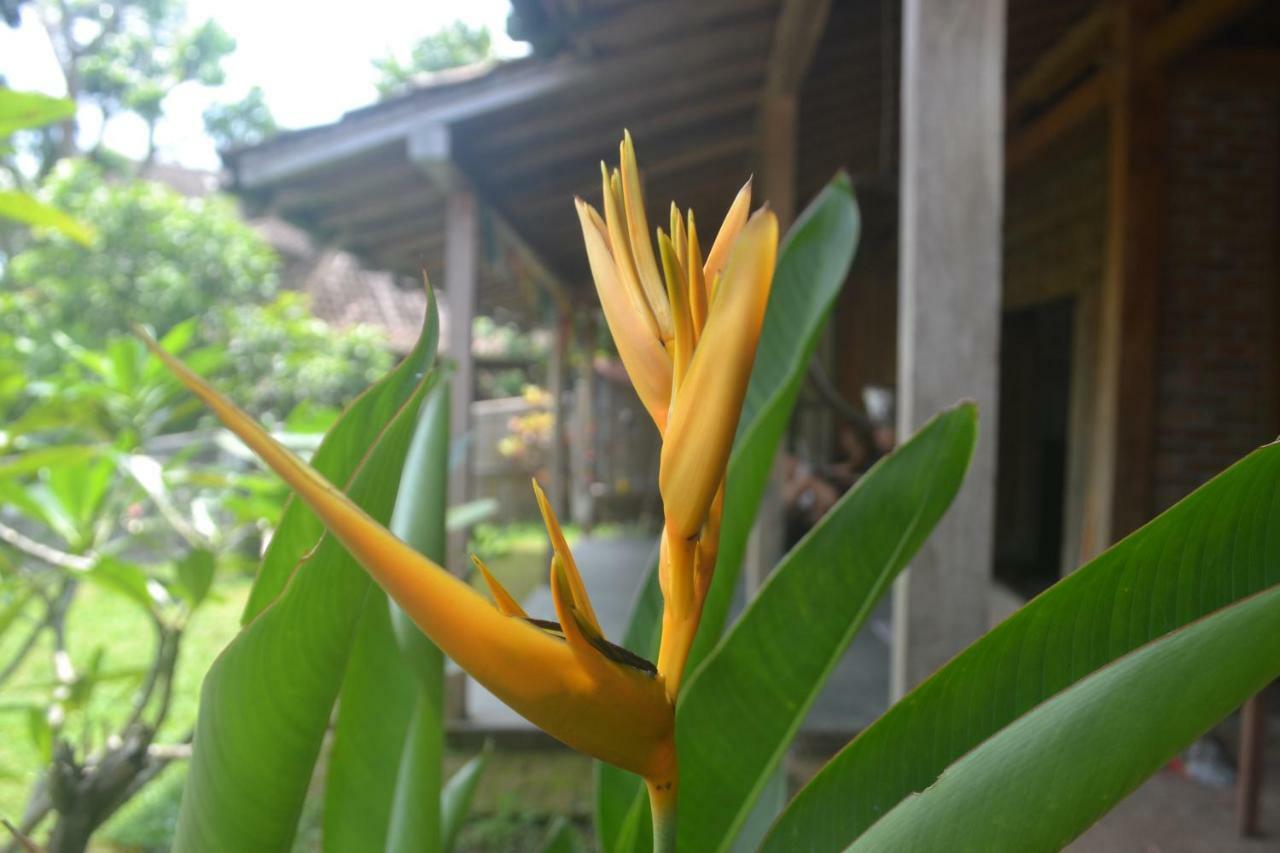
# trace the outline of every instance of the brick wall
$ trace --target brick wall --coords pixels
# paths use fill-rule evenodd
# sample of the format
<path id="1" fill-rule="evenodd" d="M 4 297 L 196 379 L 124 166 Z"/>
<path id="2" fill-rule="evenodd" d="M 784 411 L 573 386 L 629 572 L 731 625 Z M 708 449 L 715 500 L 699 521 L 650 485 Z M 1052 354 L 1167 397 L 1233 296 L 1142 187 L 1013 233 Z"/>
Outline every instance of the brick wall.
<path id="1" fill-rule="evenodd" d="M 1087 287 L 1095 286 L 1101 279 L 1106 220 L 1106 136 L 1100 118 L 1061 139 L 1032 162 L 1007 176 L 1004 230 L 1004 307 L 1019 308 L 1074 294 Z"/>
<path id="2" fill-rule="evenodd" d="M 1277 266 L 1277 243 L 1280 238 L 1280 89 L 1274 81 L 1247 82 L 1191 71 L 1173 79 L 1169 90 L 1166 212 L 1159 318 L 1156 429 L 1153 495 L 1157 511 L 1164 509 L 1238 458 L 1276 434 L 1274 373 L 1280 350 L 1277 346 L 1280 270 Z"/>

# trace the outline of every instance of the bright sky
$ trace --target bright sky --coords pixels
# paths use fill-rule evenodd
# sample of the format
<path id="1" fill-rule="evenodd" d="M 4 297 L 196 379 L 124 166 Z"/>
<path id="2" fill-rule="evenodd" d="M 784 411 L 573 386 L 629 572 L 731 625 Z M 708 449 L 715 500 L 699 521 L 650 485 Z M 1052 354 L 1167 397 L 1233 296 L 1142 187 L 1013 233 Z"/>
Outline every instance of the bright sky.
<path id="1" fill-rule="evenodd" d="M 499 57 L 520 56 L 528 46 L 508 40 L 504 27 L 509 9 L 508 0 L 362 0 L 356 4 L 324 0 L 187 0 L 192 22 L 214 17 L 237 41 L 237 50 L 224 62 L 228 84 L 214 91 L 190 84 L 174 92 L 165 103 L 165 120 L 157 131 L 161 159 L 196 167 L 216 168 L 218 161 L 211 142 L 204 137 L 201 115 L 208 103 L 240 99 L 254 84 L 261 86 L 277 122 L 288 129 L 335 121 L 344 111 L 372 103 L 376 98 L 372 60 L 391 51 L 405 58 L 414 41 L 456 20 L 489 28 Z M 0 72 L 12 88 L 63 94 L 63 83 L 47 39 L 29 3 L 23 6 L 23 24 L 15 31 L 0 24 Z M 108 146 L 138 157 L 145 151 L 145 132 L 140 122 L 117 120 L 108 128 Z M 82 115 L 82 127 L 96 134 L 96 115 Z"/>

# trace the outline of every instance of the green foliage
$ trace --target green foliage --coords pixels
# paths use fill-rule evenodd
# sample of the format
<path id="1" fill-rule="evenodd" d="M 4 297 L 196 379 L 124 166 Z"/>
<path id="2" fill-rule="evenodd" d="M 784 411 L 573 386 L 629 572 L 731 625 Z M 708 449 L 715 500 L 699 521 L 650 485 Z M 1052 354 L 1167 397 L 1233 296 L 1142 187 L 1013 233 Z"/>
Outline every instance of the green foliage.
<path id="1" fill-rule="evenodd" d="M 271 412 L 281 417 L 303 402 L 322 407 L 340 407 L 390 369 L 393 359 L 380 332 L 363 326 L 341 331 L 312 316 L 307 299 L 298 293 L 283 292 L 271 304 L 231 306 L 221 317 L 226 329 L 221 330 L 229 361 L 236 365 L 236 393 L 250 411 L 257 413 Z"/>
<path id="2" fill-rule="evenodd" d="M 0 86 L 0 137 L 6 137 L 18 130 L 33 128 L 72 117 L 75 112 L 75 103 L 67 99 L 55 98 L 38 93 L 17 91 Z"/>
<path id="3" fill-rule="evenodd" d="M 378 75 L 375 85 L 383 98 L 390 97 L 410 88 L 423 75 L 492 58 L 492 43 L 489 31 L 483 27 L 471 27 L 459 20 L 419 40 L 412 48 L 407 62 L 392 53 L 372 62 Z"/>
<path id="4" fill-rule="evenodd" d="M 213 104 L 203 112 L 203 119 L 205 130 L 220 151 L 227 151 L 258 144 L 279 133 L 279 128 L 266 102 L 263 90 L 255 84 L 242 99 L 233 102 Z"/>
<path id="5" fill-rule="evenodd" d="M 847 849 L 858 852 L 910 850 L 970 853 L 1006 849 L 1046 851 L 1061 849 L 1192 740 L 1280 674 L 1280 588 L 1273 587 L 1153 641 L 1044 702 L 961 758 L 933 785 L 896 806 Z"/>
<path id="6" fill-rule="evenodd" d="M 1274 588 L 1280 578 L 1276 533 L 1280 525 L 1280 443 L 1254 452 L 1138 531 L 1046 591 L 929 678 L 852 742 L 795 798 L 774 829 L 767 849 L 842 849 L 892 808 L 938 781 L 950 765 L 1022 719 L 1037 706 L 1139 649 L 1256 593 Z M 1184 744 L 1173 739 L 1145 745 L 1132 744 L 1124 758 L 1134 766 L 1156 766 Z M 1094 724 L 1101 729 L 1126 702 L 1119 696 L 1095 709 Z M 1127 790 L 1098 788 L 1095 803 L 1109 805 Z M 1188 741 L 1218 718 L 1197 713 L 1198 730 L 1182 729 Z M 1180 703 L 1155 703 L 1140 706 L 1167 716 Z M 1219 659 L 1202 664 L 1206 672 L 1226 665 Z M 1059 770 L 1050 764 L 1041 768 L 1050 780 Z M 1078 818 L 1088 811 L 1081 805 L 1068 810 Z M 1072 825 L 1072 835 L 1088 826 L 1088 821 Z"/>
<path id="7" fill-rule="evenodd" d="M 174 846 L 183 850 L 285 849 L 294 836 L 314 764 L 344 677 L 360 619 L 373 584 L 334 538 L 321 536 L 321 528 L 309 513 L 286 513 L 255 587 L 254 617 L 224 652 L 205 679 L 193 754 Z M 437 375 L 429 370 L 436 346 L 435 310 L 429 310 L 427 325 L 416 349 L 397 369 L 359 398 L 331 430 L 312 462 L 331 481 L 347 484 L 348 495 L 375 518 L 387 523 L 424 394 Z"/>
<path id="8" fill-rule="evenodd" d="M 866 474 L 780 563 L 751 604 L 691 678 L 677 711 L 677 746 L 682 765 L 678 828 L 681 850 L 727 850 L 770 780 L 822 685 L 876 605 L 950 505 L 966 472 L 977 434 L 976 407 L 968 403 L 939 416 Z"/>
<path id="9" fill-rule="evenodd" d="M 52 240 L 30 247 L 11 258 L 4 285 L 20 300 L 18 315 L 6 311 L 10 333 L 20 332 L 39 342 L 48 341 L 56 329 L 83 346 L 98 349 L 110 335 L 128 330 L 129 323 L 144 320 L 162 334 L 184 320 L 206 314 L 216 306 L 266 301 L 277 291 L 277 261 L 269 246 L 241 221 L 231 203 L 221 198 L 189 199 L 162 186 L 144 181 L 110 182 L 100 169 L 84 161 L 64 163 L 46 185 L 45 194 L 50 202 L 85 221 L 93 223 L 101 238 L 101 250 L 90 250 L 69 241 Z M 33 353 L 35 371 L 46 373 L 49 365 L 38 363 L 50 351 Z"/>
<path id="10" fill-rule="evenodd" d="M 61 163 L 43 190 L 48 201 L 80 220 L 94 223 L 100 239 L 92 249 L 63 238 L 31 244 L 11 259 L 0 282 L 0 334 L 8 333 L 22 353 L 26 376 L 69 384 L 67 354 L 127 347 L 136 354 L 135 371 L 155 371 L 138 343 L 118 342 L 133 321 L 146 320 L 161 336 L 185 323 L 192 323 L 189 334 L 200 345 L 221 349 L 227 378 L 250 411 L 282 420 L 302 402 L 321 407 L 340 407 L 389 368 L 392 358 L 378 332 L 365 328 L 337 330 L 310 315 L 305 296 L 278 290 L 278 259 L 270 247 L 242 221 L 230 201 L 221 197 L 187 198 L 151 181 L 110 180 L 101 168 L 82 160 Z M 212 374 L 211 354 L 199 368 Z"/>
<path id="11" fill-rule="evenodd" d="M 75 104 L 70 100 L 53 98 L 36 93 L 19 92 L 0 86 L 0 154 L 7 146 L 9 136 L 16 131 L 38 127 L 74 116 Z M 39 228 L 51 229 L 86 246 L 92 243 L 94 234 L 91 229 L 55 207 L 41 202 L 25 191 L 0 188 L 0 219 L 8 219 Z"/>

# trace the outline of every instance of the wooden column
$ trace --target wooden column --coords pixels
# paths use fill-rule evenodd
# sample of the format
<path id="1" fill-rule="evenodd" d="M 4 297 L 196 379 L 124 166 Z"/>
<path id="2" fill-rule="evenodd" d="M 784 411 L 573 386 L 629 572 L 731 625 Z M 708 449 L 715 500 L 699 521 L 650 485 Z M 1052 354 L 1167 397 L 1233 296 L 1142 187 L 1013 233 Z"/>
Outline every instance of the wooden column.
<path id="1" fill-rule="evenodd" d="M 1149 22 L 1156 18 L 1163 4 L 1157 0 L 1118 1 L 1115 11 L 1108 81 L 1108 216 L 1103 278 L 1098 299 L 1090 451 L 1085 470 L 1079 560 L 1088 560 L 1146 521 L 1153 512 L 1152 489 L 1156 379 L 1155 372 L 1160 264 L 1160 230 L 1163 223 L 1163 148 L 1165 125 L 1163 74 L 1160 66 L 1139 67 L 1138 45 Z"/>
<path id="2" fill-rule="evenodd" d="M 451 405 L 451 442 L 462 451 L 456 455 L 457 462 L 449 475 L 449 504 L 457 505 L 471 499 L 471 464 L 472 458 L 471 407 L 474 397 L 474 360 L 472 352 L 472 322 L 475 315 L 478 284 L 478 211 L 475 197 L 466 186 L 457 183 L 447 194 L 444 276 L 448 314 L 448 354 L 454 364 Z M 451 571 L 463 573 L 468 572 L 465 556 L 465 532 L 450 535 L 448 560 Z"/>
<path id="3" fill-rule="evenodd" d="M 756 188 L 755 204 L 767 202 L 778 216 L 780 228 L 785 234 L 796 214 L 799 135 L 799 93 L 829 15 L 830 0 L 785 0 L 780 9 L 773 39 L 758 121 L 755 153 L 759 178 Z M 784 552 L 785 509 L 781 494 L 782 461 L 779 455 L 764 490 L 744 559 L 745 582 L 749 595 L 758 590 Z"/>
<path id="4" fill-rule="evenodd" d="M 894 590 L 891 694 L 898 698 L 985 631 L 993 549 L 994 479 L 998 384 L 997 363 L 1000 330 L 1003 163 L 1005 0 L 905 0 L 903 13 L 898 370 L 898 435 L 904 439 L 940 410 L 966 397 L 977 400 L 981 417 L 978 447 L 958 498 Z"/>
<path id="5" fill-rule="evenodd" d="M 547 386 L 551 401 L 553 421 L 549 452 L 547 494 L 553 508 L 560 518 L 569 518 L 569 466 L 568 429 L 569 411 L 565 400 L 569 387 L 569 354 L 572 337 L 572 314 L 567 305 L 557 307 L 552 316 L 554 336 L 548 360 Z"/>

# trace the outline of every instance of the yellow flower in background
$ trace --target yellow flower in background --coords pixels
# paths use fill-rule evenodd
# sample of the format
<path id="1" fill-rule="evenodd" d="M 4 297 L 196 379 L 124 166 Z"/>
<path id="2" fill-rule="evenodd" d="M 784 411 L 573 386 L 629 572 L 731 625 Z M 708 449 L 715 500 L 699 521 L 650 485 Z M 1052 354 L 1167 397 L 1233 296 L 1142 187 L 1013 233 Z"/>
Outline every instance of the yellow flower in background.
<path id="1" fill-rule="evenodd" d="M 658 849 L 673 845 L 677 766 L 674 705 L 716 561 L 727 462 L 752 366 L 774 271 L 778 237 L 777 218 L 766 209 L 749 216 L 750 182 L 738 193 L 709 252 L 703 256 L 692 211 L 683 216 L 672 205 L 668 231 L 657 230 L 657 250 L 650 241 L 634 148 L 628 133 L 620 146 L 621 168 L 603 172 L 604 217 L 579 198 L 576 202 L 592 273 L 617 349 L 640 397 L 663 436 L 659 477 L 665 520 L 658 573 L 665 603 L 659 660 L 653 664 L 606 640 L 555 515 L 535 481 L 534 488 L 552 546 L 550 584 L 558 621 L 530 617 L 477 559 L 495 604 L 399 540 L 202 379 L 143 335 L 149 347 L 219 418 L 289 484 L 372 577 L 447 655 L 516 711 L 566 745 L 644 777 L 651 796 Z"/>

